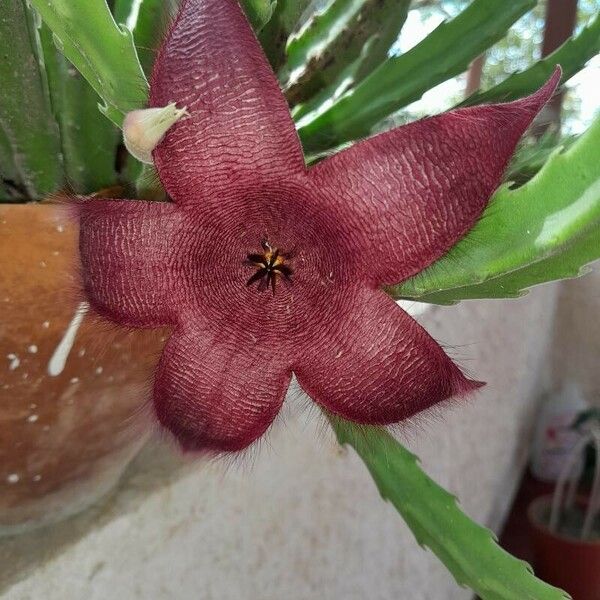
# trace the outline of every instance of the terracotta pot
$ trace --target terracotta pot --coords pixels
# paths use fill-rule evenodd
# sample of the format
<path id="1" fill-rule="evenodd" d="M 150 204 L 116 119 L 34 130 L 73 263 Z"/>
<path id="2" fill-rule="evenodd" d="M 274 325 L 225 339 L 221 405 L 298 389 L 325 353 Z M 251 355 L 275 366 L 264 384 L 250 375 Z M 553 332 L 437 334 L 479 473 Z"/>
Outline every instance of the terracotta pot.
<path id="1" fill-rule="evenodd" d="M 11 534 L 63 518 L 85 508 L 113 488 L 125 468 L 141 447 L 149 431 L 146 404 L 148 387 L 165 332 L 120 331 L 84 313 L 77 281 L 76 226 L 60 206 L 45 204 L 0 205 L 0 534 Z"/>
<path id="2" fill-rule="evenodd" d="M 548 495 L 537 498 L 529 505 L 528 514 L 534 548 L 534 563 L 536 574 L 544 580 L 568 592 L 576 600 L 600 600 L 600 541 L 585 541 L 550 531 L 548 525 L 552 496 Z M 579 504 L 586 504 L 583 500 Z"/>

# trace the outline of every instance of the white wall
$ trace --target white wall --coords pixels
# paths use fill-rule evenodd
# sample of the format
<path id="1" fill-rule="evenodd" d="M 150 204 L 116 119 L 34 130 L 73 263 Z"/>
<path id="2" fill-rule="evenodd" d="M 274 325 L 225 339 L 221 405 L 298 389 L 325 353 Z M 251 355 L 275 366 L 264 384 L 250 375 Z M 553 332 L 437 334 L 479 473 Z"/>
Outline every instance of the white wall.
<path id="1" fill-rule="evenodd" d="M 163 447 L 149 448 L 129 472 L 119 492 L 101 506 L 56 528 L 0 542 L 0 596 L 1 600 L 103 600 L 107 598 L 155 600 L 247 600 L 366 599 L 457 600 L 472 597 L 469 591 L 460 589 L 433 555 L 420 549 L 392 507 L 381 501 L 366 471 L 352 451 L 341 451 L 315 412 L 303 410 L 301 401 L 286 408 L 285 423 L 277 424 L 266 446 L 240 465 L 226 469 L 223 464 L 182 464 Z M 497 527 L 504 516 L 527 451 L 527 438 L 551 334 L 556 286 L 546 286 L 517 301 L 471 302 L 448 308 L 434 308 L 420 319 L 440 342 L 456 346 L 453 353 L 472 374 L 489 382 L 489 386 L 469 403 L 446 410 L 435 420 L 421 419 L 404 432 L 405 442 L 419 454 L 428 473 L 460 497 L 465 510 L 477 520 Z"/>
<path id="2" fill-rule="evenodd" d="M 600 407 L 600 261 L 595 266 L 595 270 L 582 278 L 566 282 L 561 285 L 558 301 L 555 333 L 552 344 L 552 374 L 551 381 L 556 387 L 564 378 L 576 381 L 585 397 L 590 402 Z"/>

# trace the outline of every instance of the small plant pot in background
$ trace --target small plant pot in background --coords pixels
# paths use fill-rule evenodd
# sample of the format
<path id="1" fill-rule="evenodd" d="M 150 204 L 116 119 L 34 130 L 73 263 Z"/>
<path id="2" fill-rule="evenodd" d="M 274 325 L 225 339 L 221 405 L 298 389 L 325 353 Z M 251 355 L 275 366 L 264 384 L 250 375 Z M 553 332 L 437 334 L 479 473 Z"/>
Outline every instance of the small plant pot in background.
<path id="1" fill-rule="evenodd" d="M 584 540 L 557 532 L 551 531 L 549 524 L 552 502 L 552 494 L 535 499 L 529 506 L 528 515 L 534 549 L 534 563 L 536 574 L 550 583 L 565 590 L 572 595 L 573 600 L 600 600 L 600 538 Z M 579 498 L 575 505 L 583 512 L 587 502 Z"/>
<path id="2" fill-rule="evenodd" d="M 550 583 L 565 590 L 572 595 L 573 600 L 600 600 L 600 420 L 596 410 L 584 410 L 573 419 L 570 429 L 577 434 L 577 438 L 570 450 L 560 470 L 553 495 L 536 498 L 528 508 L 528 517 L 531 528 L 534 551 L 534 562 L 538 575 Z M 581 464 L 589 448 L 591 450 L 593 475 L 588 495 L 578 495 L 577 491 L 584 479 Z"/>
<path id="3" fill-rule="evenodd" d="M 148 436 L 146 401 L 153 368 L 162 345 L 162 331 L 120 331 L 85 314 L 85 305 L 78 293 L 76 248 L 77 228 L 61 207 L 47 204 L 0 205 L 0 535 L 13 534 L 55 521 L 82 510 L 110 491 Z"/>

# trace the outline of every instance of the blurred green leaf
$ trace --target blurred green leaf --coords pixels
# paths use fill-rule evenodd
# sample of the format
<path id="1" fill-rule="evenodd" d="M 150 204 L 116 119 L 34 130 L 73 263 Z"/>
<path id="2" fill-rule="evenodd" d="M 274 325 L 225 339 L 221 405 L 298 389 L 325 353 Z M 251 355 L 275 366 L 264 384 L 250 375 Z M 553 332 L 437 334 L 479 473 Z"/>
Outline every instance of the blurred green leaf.
<path id="1" fill-rule="evenodd" d="M 482 217 L 472 230 L 442 258 L 414 277 L 389 290 L 395 298 L 405 298 L 441 304 L 451 304 L 463 299 L 516 297 L 523 294 L 525 289 L 538 284 L 559 279 L 578 276 L 585 265 L 600 257 L 600 131 L 600 117 L 567 151 L 556 150 L 535 177 L 519 188 L 511 189 L 505 184 L 495 193 Z"/>
<path id="2" fill-rule="evenodd" d="M 457 106 L 467 106 L 484 103 L 508 101 L 522 97 L 534 92 L 550 77 L 556 65 L 560 64 L 563 71 L 561 82 L 566 82 L 583 68 L 588 60 L 600 53 L 600 13 L 595 19 L 576 36 L 570 39 L 551 54 L 535 63 L 529 68 L 521 72 L 509 76 L 501 83 L 483 92 L 475 93 L 462 102 Z"/>
<path id="3" fill-rule="evenodd" d="M 141 194 L 139 183 L 141 174 L 143 174 L 145 165 L 139 161 L 129 153 L 126 153 L 124 160 L 125 163 L 121 175 L 122 180 L 127 186 L 127 191 L 128 197 L 142 199 L 145 197 Z"/>
<path id="4" fill-rule="evenodd" d="M 113 12 L 115 20 L 118 24 L 127 26 L 131 24 L 135 44 L 141 65 L 147 77 L 150 76 L 155 57 L 158 47 L 162 41 L 168 25 L 177 8 L 177 0 L 144 0 L 139 7 L 134 8 L 132 0 L 116 0 Z"/>
<path id="5" fill-rule="evenodd" d="M 40 33 L 49 85 L 53 111 L 59 125 L 65 173 L 68 184 L 76 193 L 91 193 L 115 184 L 118 176 L 115 169 L 117 148 L 120 141 L 120 133 L 117 127 L 102 115 L 98 109 L 100 98 L 80 74 L 55 47 L 51 31 L 43 23 Z"/>
<path id="6" fill-rule="evenodd" d="M 95 0 L 91 2 L 73 2 L 73 0 L 30 0 L 31 4 L 38 10 L 44 21 L 53 32 L 57 45 L 67 58 L 80 72 L 104 101 L 103 112 L 120 128 L 126 112 L 145 106 L 147 99 L 148 85 L 136 52 L 131 32 L 126 28 L 117 25 L 105 0 Z"/>
<path id="7" fill-rule="evenodd" d="M 503 181 L 515 183 L 518 186 L 522 185 L 533 177 L 544 165 L 552 154 L 560 146 L 564 149 L 568 148 L 579 138 L 576 136 L 565 136 L 561 138 L 556 131 L 550 128 L 538 138 L 534 136 L 525 136 L 519 145 L 509 164 L 503 177 Z"/>
<path id="8" fill-rule="evenodd" d="M 1 126 L 0 128 L 0 202 L 15 201 L 21 201 L 26 199 L 26 193 L 20 180 L 14 160 L 12 148 Z"/>
<path id="9" fill-rule="evenodd" d="M 297 31 L 293 32 L 286 44 L 287 61 L 285 67 L 288 74 L 288 82 L 299 79 L 310 67 L 318 68 L 319 63 L 335 59 L 332 52 L 325 55 L 338 40 L 351 31 L 350 27 L 360 13 L 366 0 L 330 0 L 321 6 L 312 8 L 310 17 Z"/>
<path id="10" fill-rule="evenodd" d="M 369 46 L 371 55 L 363 58 L 362 64 L 355 74 L 357 82 L 359 74 L 365 75 L 386 59 L 389 48 L 395 41 L 406 18 L 410 0 L 382 0 L 376 3 L 371 0 L 333 0 L 322 9 L 316 11 L 300 30 L 289 38 L 286 50 L 288 58 L 280 77 L 288 101 L 293 104 L 304 101 L 324 87 L 335 81 L 346 67 L 357 60 L 368 40 L 374 39 Z"/>
<path id="11" fill-rule="evenodd" d="M 271 18 L 276 5 L 277 0 L 240 0 L 247 17 L 256 33 L 260 32 L 263 27 Z"/>
<path id="12" fill-rule="evenodd" d="M 57 190 L 62 184 L 62 159 L 60 150 L 59 131 L 52 113 L 39 37 L 34 15 L 26 6 L 25 0 L 3 0 L 0 4 L 0 147 L 1 171 L 7 174 L 18 187 L 22 186 L 30 199 L 39 199 Z"/>
<path id="13" fill-rule="evenodd" d="M 115 0 L 112 2 L 108 1 L 109 7 L 116 23 L 121 26 L 128 26 L 128 22 L 134 12 L 134 0 Z"/>
<path id="14" fill-rule="evenodd" d="M 277 72 L 285 60 L 285 46 L 289 36 L 296 27 L 301 17 L 311 0 L 277 0 L 276 6 L 270 19 L 260 32 L 259 39 L 273 69 Z"/>
<path id="15" fill-rule="evenodd" d="M 382 8 L 378 11 L 378 17 L 376 21 L 375 33 L 372 46 L 362 63 L 356 75 L 356 82 L 360 81 L 370 74 L 371 72 L 388 58 L 388 54 L 393 44 L 397 41 L 403 26 L 406 20 L 412 0 L 390 0 L 386 3 L 381 3 Z"/>
<path id="16" fill-rule="evenodd" d="M 292 116 L 295 122 L 299 122 L 303 116 L 311 113 L 324 112 L 329 107 L 350 88 L 354 85 L 359 71 L 363 63 L 368 58 L 372 46 L 375 42 L 375 38 L 371 38 L 364 44 L 362 52 L 355 61 L 348 65 L 340 72 L 335 80 L 307 101 L 294 107 L 291 111 Z"/>
<path id="17" fill-rule="evenodd" d="M 107 2 L 117 24 L 122 26 L 126 26 L 134 11 L 134 4 L 137 3 L 133 0 L 115 0 L 112 2 Z"/>
<path id="18" fill-rule="evenodd" d="M 308 153 L 330 148 L 343 142 L 367 136 L 377 122 L 406 105 L 420 98 L 423 93 L 438 84 L 464 71 L 470 62 L 504 35 L 509 27 L 521 16 L 536 4 L 536 0 L 515 0 L 509 3 L 502 0 L 475 0 L 455 18 L 439 26 L 421 42 L 403 55 L 389 58 L 357 86 L 347 92 L 326 111 L 307 115 L 297 124 L 304 147 Z"/>
<path id="19" fill-rule="evenodd" d="M 329 418 L 340 444 L 351 445 L 366 465 L 383 499 L 392 503 L 411 529 L 418 543 L 429 548 L 445 565 L 461 586 L 468 586 L 484 600 L 565 600 L 569 595 L 536 578 L 528 564 L 510 555 L 498 545 L 492 532 L 474 522 L 460 510 L 454 497 L 429 478 L 419 466 L 416 457 L 395 440 L 385 429 L 358 425 L 333 417 Z"/>
<path id="20" fill-rule="evenodd" d="M 137 163 L 142 167 L 135 181 L 135 197 L 139 199 L 154 201 L 167 201 L 167 194 L 161 182 L 157 171 L 154 165 Z"/>

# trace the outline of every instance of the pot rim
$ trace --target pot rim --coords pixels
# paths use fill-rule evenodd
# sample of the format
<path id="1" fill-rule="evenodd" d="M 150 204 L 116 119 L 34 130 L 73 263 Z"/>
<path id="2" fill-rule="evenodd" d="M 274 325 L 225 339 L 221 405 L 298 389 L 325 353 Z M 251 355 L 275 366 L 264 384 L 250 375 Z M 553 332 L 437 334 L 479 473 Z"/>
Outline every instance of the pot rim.
<path id="1" fill-rule="evenodd" d="M 596 548 L 600 548 L 600 538 L 593 540 L 586 540 L 555 532 L 550 529 L 549 526 L 540 521 L 537 517 L 539 511 L 539 507 L 543 505 L 551 506 L 553 494 L 547 494 L 538 497 L 531 501 L 527 510 L 527 518 L 530 525 L 539 532 L 573 545 L 588 546 Z M 578 496 L 576 501 L 579 505 L 587 501 L 586 497 Z"/>

